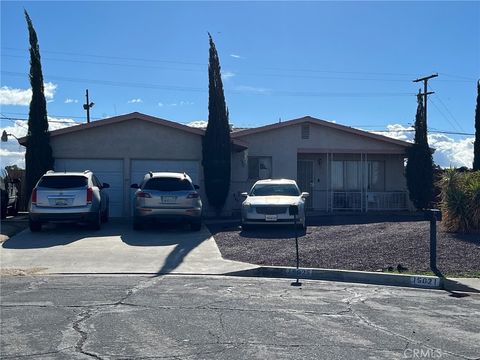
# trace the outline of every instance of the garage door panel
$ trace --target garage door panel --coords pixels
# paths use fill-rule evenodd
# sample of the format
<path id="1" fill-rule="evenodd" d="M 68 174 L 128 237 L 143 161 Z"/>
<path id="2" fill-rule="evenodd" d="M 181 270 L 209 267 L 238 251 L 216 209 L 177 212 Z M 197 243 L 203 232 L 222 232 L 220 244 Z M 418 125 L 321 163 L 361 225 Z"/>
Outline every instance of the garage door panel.
<path id="1" fill-rule="evenodd" d="M 155 172 L 159 172 L 166 171 L 186 173 L 190 176 L 194 184 L 198 184 L 199 174 L 199 161 L 193 160 L 156 160 L 139 159 L 131 161 L 131 172 L 130 177 L 132 185 L 134 183 L 139 185 L 143 180 L 146 173 L 150 171 Z M 135 190 L 133 188 L 131 192 L 132 204 Z M 130 210 L 133 214 L 133 205 Z"/>
<path id="2" fill-rule="evenodd" d="M 122 216 L 123 212 L 123 160 L 111 159 L 55 159 L 55 171 L 77 171 L 82 172 L 86 170 L 91 170 L 99 180 L 100 182 L 109 184 L 111 188 L 105 189 L 109 196 L 109 208 L 110 216 L 115 217 Z"/>

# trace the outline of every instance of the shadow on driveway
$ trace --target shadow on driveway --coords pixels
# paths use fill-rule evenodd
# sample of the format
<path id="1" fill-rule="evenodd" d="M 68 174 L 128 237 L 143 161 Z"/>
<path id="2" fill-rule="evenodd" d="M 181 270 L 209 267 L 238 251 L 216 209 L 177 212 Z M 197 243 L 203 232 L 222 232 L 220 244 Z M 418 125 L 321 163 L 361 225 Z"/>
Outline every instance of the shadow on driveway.
<path id="1" fill-rule="evenodd" d="M 162 266 L 155 276 L 166 274 L 173 272 L 178 266 L 182 264 L 186 256 L 201 244 L 210 238 L 210 235 L 203 227 L 201 231 L 191 231 L 189 226 L 181 224 L 153 224 L 140 231 L 132 231 L 120 234 L 123 242 L 131 246 L 170 246 L 175 245 L 174 249 L 166 257 Z"/>
<path id="2" fill-rule="evenodd" d="M 27 230 L 7 240 L 1 245 L 5 250 L 9 249 L 26 250 L 57 248 L 59 257 L 65 251 L 65 261 L 77 261 L 82 262 L 82 257 L 91 251 L 90 261 L 97 257 L 99 262 L 103 261 L 113 254 L 119 259 L 123 257 L 135 268 L 135 262 L 149 261 L 160 267 L 156 274 L 165 274 L 171 272 L 184 262 L 186 256 L 211 236 L 207 229 L 203 228 L 199 231 L 191 231 L 189 227 L 180 224 L 176 225 L 157 225 L 148 227 L 141 231 L 133 230 L 131 222 L 127 219 L 112 219 L 109 223 L 103 224 L 101 230 L 93 230 L 86 224 L 48 224 L 44 225 L 41 232 L 33 233 Z M 203 257 L 207 263 L 210 256 L 216 256 L 210 253 L 211 248 L 207 246 L 197 257 L 196 261 Z M 152 261 L 152 254 L 148 255 L 148 247 L 152 248 L 156 260 Z M 65 246 L 78 242 L 75 248 Z M 18 256 L 33 256 L 24 254 L 19 253 Z M 139 247 L 144 247 L 143 251 Z"/>
<path id="3" fill-rule="evenodd" d="M 96 231 L 89 229 L 88 225 L 78 224 L 47 224 L 42 227 L 42 231 L 37 233 L 33 233 L 28 230 L 13 237 L 5 241 L 2 245 L 3 248 L 10 249 L 24 249 L 47 248 L 66 245 L 82 239 L 86 237 L 94 237 L 113 236 L 115 235 L 110 226 L 104 225 L 101 230 Z"/>

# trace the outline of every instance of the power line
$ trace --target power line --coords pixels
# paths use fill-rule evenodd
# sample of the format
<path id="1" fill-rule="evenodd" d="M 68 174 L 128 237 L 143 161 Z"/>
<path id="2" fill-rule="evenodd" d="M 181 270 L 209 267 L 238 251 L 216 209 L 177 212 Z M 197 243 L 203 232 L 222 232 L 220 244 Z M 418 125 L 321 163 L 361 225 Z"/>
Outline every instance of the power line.
<path id="1" fill-rule="evenodd" d="M 451 121 L 450 120 L 440 108 L 439 108 L 434 100 L 433 96 L 430 100 L 431 102 L 434 106 L 440 115 L 449 123 L 452 128 L 457 128 L 458 130 L 458 127 Z M 462 130 L 461 128 L 460 130 Z"/>
<path id="2" fill-rule="evenodd" d="M 208 92 L 208 89 L 202 88 L 185 87 L 168 85 L 163 85 L 143 83 L 137 83 L 113 81 L 106 80 L 74 78 L 51 75 L 43 76 L 53 79 L 71 82 L 76 82 L 121 87 L 128 87 L 145 88 L 165 90 L 185 92 L 199 92 L 204 93 Z M 279 90 L 264 90 L 266 91 L 253 92 L 257 95 L 272 96 L 302 96 L 325 97 L 383 97 L 410 96 L 414 93 L 406 92 L 367 92 L 363 93 L 347 92 L 343 93 L 339 92 L 299 92 Z M 23 77 L 28 75 L 23 73 L 6 71 L 0 71 L 6 75 Z M 225 91 L 229 93 L 238 94 L 245 94 L 246 91 L 231 89 L 226 88 Z"/>
<path id="3" fill-rule="evenodd" d="M 49 115 L 51 114 L 47 115 L 50 117 L 59 118 L 72 118 L 85 119 L 85 116 L 64 115 Z M 17 115 L 24 116 L 28 116 L 28 113 L 10 112 L 4 112 L 3 111 L 2 116 L 6 116 L 3 114 Z M 96 120 L 101 119 L 99 118 L 92 118 Z"/>
<path id="4" fill-rule="evenodd" d="M 13 121 L 28 121 L 28 118 L 18 118 L 12 117 L 0 116 L 0 119 L 4 120 Z M 73 122 L 71 121 L 53 120 L 48 120 L 49 123 L 55 123 L 74 124 L 80 124 L 74 121 Z M 20 123 L 19 126 L 24 127 Z"/>
<path id="5" fill-rule="evenodd" d="M 91 54 L 73 52 L 51 51 L 42 49 L 42 53 L 58 54 L 60 55 L 89 57 L 103 59 L 108 59 L 132 61 L 137 61 L 155 63 L 161 63 L 187 65 L 202 66 L 206 68 L 209 64 L 205 63 L 177 60 L 154 59 L 105 55 Z M 382 72 L 343 71 L 311 69 L 293 68 L 263 67 L 259 66 L 258 69 L 282 71 L 304 72 L 311 73 L 347 74 L 367 75 L 384 76 L 400 76 L 411 77 L 416 74 L 410 73 Z M 469 77 L 444 73 L 440 73 L 443 75 L 460 79 L 463 81 L 477 80 L 476 79 Z M 2 50 L 7 50 L 28 52 L 28 49 L 24 48 L 3 47 Z M 103 63 L 99 64 L 114 65 L 137 66 L 139 65 Z M 71 60 L 65 59 L 64 61 L 80 62 L 80 60 Z M 440 81 L 461 81 L 459 80 L 437 80 Z M 3 56 L 20 57 L 22 56 L 8 55 L 4 55 Z M 408 81 L 408 78 L 401 81 Z"/>
<path id="6" fill-rule="evenodd" d="M 207 63 L 183 62 L 185 61 L 171 60 L 151 59 L 128 57 L 124 57 L 107 55 L 89 54 L 85 54 L 70 52 L 50 51 L 42 49 L 41 52 L 44 53 L 60 54 L 72 56 L 80 56 L 98 58 L 122 60 L 138 61 L 149 62 L 170 63 L 177 64 L 194 65 L 203 66 L 208 66 Z M 2 48 L 8 50 L 21 51 L 28 52 L 28 49 L 23 49 L 7 47 Z"/>
<path id="7" fill-rule="evenodd" d="M 435 94 L 438 99 L 443 106 L 454 121 L 458 126 L 458 127 L 461 131 L 465 131 L 464 130 L 453 114 L 451 112 L 442 100 L 438 94 Z M 432 89 L 431 87 L 430 85 L 430 89 Z"/>
<path id="8" fill-rule="evenodd" d="M 428 130 L 428 133 L 435 133 L 455 135 L 473 136 L 476 134 L 471 133 L 459 132 L 439 130 Z M 388 129 L 386 130 L 372 130 L 372 132 L 380 133 L 403 132 L 414 132 L 416 129 Z M 24 121 L 28 121 L 28 119 L 7 117 L 2 116 L 0 119 L 4 120 L 15 121 L 20 120 Z M 49 122 L 56 123 L 62 123 L 76 125 L 80 124 L 75 122 L 61 121 L 49 120 Z M 368 126 L 356 125 L 351 125 L 351 127 L 366 127 Z M 17 125 L 26 128 L 20 124 Z"/>
<path id="9" fill-rule="evenodd" d="M 323 76 L 302 75 L 290 74 L 277 74 L 242 72 L 235 72 L 235 75 L 261 77 L 288 78 L 318 79 L 329 80 L 356 81 L 368 81 L 391 82 L 402 82 L 409 81 L 406 79 L 392 78 L 379 78 L 357 77 L 345 77 Z M 42 60 L 53 61 L 87 64 L 98 65 L 127 67 L 134 68 L 139 68 L 139 64 L 127 64 L 90 61 L 74 59 L 62 59 L 43 57 Z M 359 72 L 334 71 L 312 70 L 302 70 L 271 68 L 276 70 L 323 73 L 342 74 L 371 75 L 387 75 L 389 74 L 398 75 L 400 74 L 388 73 L 373 73 L 367 72 L 363 73 Z M 141 69 L 148 68 L 172 71 L 206 73 L 208 69 L 196 69 L 176 68 L 148 65 L 141 65 Z M 2 53 L 1 56 L 5 57 L 20 58 L 24 58 L 24 56 L 6 54 Z M 449 82 L 471 82 L 468 80 L 443 80 Z"/>

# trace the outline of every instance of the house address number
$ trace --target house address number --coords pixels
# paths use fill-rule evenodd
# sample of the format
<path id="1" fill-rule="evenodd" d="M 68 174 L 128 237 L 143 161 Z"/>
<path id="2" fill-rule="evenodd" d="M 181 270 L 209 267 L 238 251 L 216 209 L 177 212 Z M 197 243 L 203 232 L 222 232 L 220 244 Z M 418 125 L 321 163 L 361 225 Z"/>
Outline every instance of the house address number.
<path id="1" fill-rule="evenodd" d="M 413 276 L 411 279 L 412 284 L 415 285 L 420 286 L 435 287 L 439 287 L 440 285 L 440 279 L 438 278 L 427 277 L 417 276 Z"/>

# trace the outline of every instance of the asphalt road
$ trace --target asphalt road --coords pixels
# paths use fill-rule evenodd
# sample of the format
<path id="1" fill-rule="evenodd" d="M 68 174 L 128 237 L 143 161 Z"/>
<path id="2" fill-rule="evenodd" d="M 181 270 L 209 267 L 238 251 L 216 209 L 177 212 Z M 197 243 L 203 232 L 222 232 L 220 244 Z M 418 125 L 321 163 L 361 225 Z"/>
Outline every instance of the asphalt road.
<path id="1" fill-rule="evenodd" d="M 167 275 L 153 277 L 129 276 L 2 276 L 1 281 L 1 359 L 8 359 L 200 359 L 480 359 L 480 296 L 453 297 L 447 292 L 315 281 L 305 282 L 302 287 L 292 287 L 289 280 L 208 276 Z"/>

